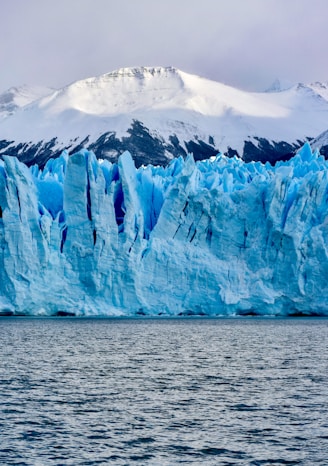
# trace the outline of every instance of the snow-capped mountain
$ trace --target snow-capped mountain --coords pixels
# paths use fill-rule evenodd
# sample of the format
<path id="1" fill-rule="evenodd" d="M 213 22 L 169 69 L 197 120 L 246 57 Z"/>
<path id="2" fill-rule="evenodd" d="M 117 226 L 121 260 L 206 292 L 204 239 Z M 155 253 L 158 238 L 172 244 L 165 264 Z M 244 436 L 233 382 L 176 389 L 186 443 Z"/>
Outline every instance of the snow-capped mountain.
<path id="1" fill-rule="evenodd" d="M 311 141 L 311 145 L 314 150 L 318 149 L 328 160 L 328 123 L 326 123 L 326 127 L 324 131 L 317 136 L 316 138 Z M 318 93 L 325 99 L 328 101 L 328 82 L 324 83 L 321 83 L 317 82 L 312 85 L 312 88 Z"/>
<path id="2" fill-rule="evenodd" d="M 317 149 L 328 159 L 328 129 L 322 133 L 316 138 L 311 142 L 311 145 L 314 150 Z"/>
<path id="3" fill-rule="evenodd" d="M 315 82 L 308 85 L 308 87 L 314 91 L 317 94 L 327 101 L 328 101 L 328 82 Z"/>
<path id="4" fill-rule="evenodd" d="M 73 152 L 83 147 L 93 150 L 98 158 L 115 161 L 124 150 L 129 150 L 133 155 L 138 166 L 145 163 L 165 164 L 174 157 L 192 152 L 196 160 L 210 157 L 220 151 L 230 156 L 238 155 L 245 160 L 275 161 L 290 158 L 303 142 L 316 136 L 327 129 L 328 113 L 328 94 L 326 85 L 319 83 L 308 85 L 299 84 L 282 91 L 255 93 L 246 92 L 226 85 L 186 73 L 171 67 L 125 68 L 94 78 L 78 81 L 18 109 L 0 121 L 0 154 L 17 155 L 19 159 L 30 164 L 36 162 L 42 165 L 51 157 L 59 155 L 64 148 Z"/>
<path id="5" fill-rule="evenodd" d="M 0 94 L 0 120 L 16 112 L 20 108 L 24 107 L 33 102 L 41 98 L 54 92 L 54 89 L 40 86 L 30 86 L 25 85 L 18 87 L 13 87 L 4 92 Z"/>

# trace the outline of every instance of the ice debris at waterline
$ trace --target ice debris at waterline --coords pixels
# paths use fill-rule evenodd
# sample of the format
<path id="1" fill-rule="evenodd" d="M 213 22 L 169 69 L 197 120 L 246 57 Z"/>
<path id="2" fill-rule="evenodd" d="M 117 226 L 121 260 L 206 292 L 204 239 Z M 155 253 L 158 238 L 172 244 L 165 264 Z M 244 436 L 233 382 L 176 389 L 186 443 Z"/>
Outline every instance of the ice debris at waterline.
<path id="1" fill-rule="evenodd" d="M 328 162 L 307 144 L 293 159 L 275 166 L 244 162 L 236 158 L 230 159 L 220 155 L 213 159 L 195 163 L 192 156 L 173 160 L 167 168 L 150 166 L 136 169 L 129 153 L 125 152 L 116 164 L 97 161 L 93 153 L 85 150 L 69 156 L 65 151 L 59 159 L 50 160 L 42 171 L 36 166 L 28 168 L 13 157 L 5 157 L 0 163 L 0 314 L 83 315 L 208 315 L 254 315 L 328 314 Z"/>

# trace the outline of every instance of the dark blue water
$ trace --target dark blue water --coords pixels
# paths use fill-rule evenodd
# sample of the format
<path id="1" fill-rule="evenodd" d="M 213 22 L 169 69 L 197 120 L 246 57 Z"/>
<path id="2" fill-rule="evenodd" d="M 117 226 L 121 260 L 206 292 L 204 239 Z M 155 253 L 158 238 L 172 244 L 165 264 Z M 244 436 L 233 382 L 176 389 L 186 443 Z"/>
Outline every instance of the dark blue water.
<path id="1" fill-rule="evenodd" d="M 328 320 L 320 319 L 277 320 L 265 319 L 226 320 L 222 319 L 123 320 L 113 319 L 62 319 L 2 318 L 0 322 L 1 359 L 0 364 L 0 465 L 174 465 L 178 464 L 213 465 L 328 465 Z"/>

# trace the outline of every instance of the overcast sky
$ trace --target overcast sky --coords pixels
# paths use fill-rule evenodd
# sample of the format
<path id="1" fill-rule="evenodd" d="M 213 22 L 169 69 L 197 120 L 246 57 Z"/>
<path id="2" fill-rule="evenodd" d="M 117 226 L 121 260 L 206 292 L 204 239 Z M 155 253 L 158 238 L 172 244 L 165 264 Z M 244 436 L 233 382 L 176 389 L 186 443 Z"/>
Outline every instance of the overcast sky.
<path id="1" fill-rule="evenodd" d="M 99 75 L 121 67 L 134 66 L 172 65 L 185 71 L 213 79 L 245 89 L 262 90 L 269 86 L 276 77 L 293 82 L 328 81 L 328 0 L 0 0 L 0 92 L 14 85 L 29 84 L 40 84 L 58 88 L 78 79 Z"/>

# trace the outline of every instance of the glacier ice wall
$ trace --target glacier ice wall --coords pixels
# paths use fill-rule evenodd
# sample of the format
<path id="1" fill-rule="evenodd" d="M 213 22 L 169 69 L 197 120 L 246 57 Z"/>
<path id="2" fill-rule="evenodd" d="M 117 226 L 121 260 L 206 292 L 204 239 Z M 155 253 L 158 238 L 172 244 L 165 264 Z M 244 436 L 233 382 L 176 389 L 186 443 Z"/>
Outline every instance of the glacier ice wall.
<path id="1" fill-rule="evenodd" d="M 166 168 L 149 166 L 136 170 L 129 152 L 123 153 L 117 164 L 98 162 L 92 152 L 81 151 L 69 157 L 65 151 L 59 159 L 50 160 L 42 171 L 36 165 L 30 169 L 13 157 L 5 157 L 0 166 L 0 313 L 47 315 L 69 312 L 79 315 L 173 315 L 190 314 L 223 315 L 259 315 L 328 314 L 328 164 L 318 152 L 312 153 L 308 144 L 291 161 L 272 166 L 259 163 L 246 163 L 220 155 L 210 160 L 195 163 L 192 157 L 176 159 Z"/>

